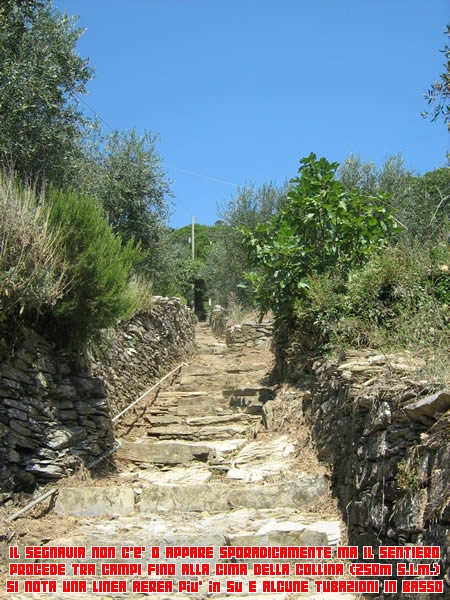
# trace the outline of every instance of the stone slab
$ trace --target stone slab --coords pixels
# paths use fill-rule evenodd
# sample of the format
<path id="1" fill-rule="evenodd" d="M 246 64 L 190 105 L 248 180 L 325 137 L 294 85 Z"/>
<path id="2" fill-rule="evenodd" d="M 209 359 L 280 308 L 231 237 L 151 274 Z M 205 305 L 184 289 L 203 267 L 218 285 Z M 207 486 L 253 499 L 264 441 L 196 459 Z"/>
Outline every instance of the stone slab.
<path id="1" fill-rule="evenodd" d="M 169 425 L 165 427 L 153 427 L 148 429 L 147 434 L 152 437 L 154 436 L 163 439 L 177 438 L 188 439 L 213 439 L 224 439 L 231 438 L 244 434 L 248 429 L 248 424 L 229 424 L 217 426 L 209 426 Z"/>
<path id="2" fill-rule="evenodd" d="M 404 406 L 403 409 L 410 418 L 421 422 L 428 426 L 438 419 L 450 409 L 450 390 L 442 390 L 434 394 L 421 398 L 420 398 Z"/>
<path id="3" fill-rule="evenodd" d="M 216 415 L 216 407 L 220 399 L 210 395 L 204 396 L 206 395 L 200 395 L 188 396 L 182 396 L 178 397 L 177 408 L 177 416 L 191 416 Z"/>
<path id="4" fill-rule="evenodd" d="M 290 442 L 287 436 L 281 436 L 267 442 L 267 440 L 250 443 L 243 447 L 234 460 L 231 468 L 228 472 L 227 477 L 232 479 L 236 479 L 247 482 L 253 482 L 260 481 L 269 476 L 285 472 L 290 469 L 289 456 L 293 453 L 295 449 L 294 445 Z"/>
<path id="5" fill-rule="evenodd" d="M 184 511 L 189 512 L 219 512 L 228 510 L 227 498 L 229 487 L 223 484 L 208 484 L 204 485 L 182 485 L 154 486 L 143 489 L 141 496 L 139 505 L 141 513 Z"/>
<path id="6" fill-rule="evenodd" d="M 192 466 L 176 466 L 166 470 L 152 469 L 146 469 L 139 472 L 138 479 L 141 480 L 146 481 L 156 486 L 160 485 L 183 484 L 181 485 L 194 484 L 204 484 L 212 477 L 212 473 L 205 465 L 196 465 Z"/>
<path id="7" fill-rule="evenodd" d="M 150 487 L 143 489 L 140 500 L 140 509 L 142 513 L 182 511 L 191 512 L 199 512 L 206 511 L 213 513 L 242 508 L 259 510 L 264 509 L 272 510 L 285 508 L 292 509 L 305 508 L 328 492 L 328 486 L 325 476 L 306 475 L 302 478 L 277 485 L 234 487 L 221 483 L 198 485 L 171 485 Z"/>
<path id="8" fill-rule="evenodd" d="M 210 448 L 204 445 L 186 444 L 175 442 L 156 442 L 146 439 L 142 439 L 131 442 L 124 440 L 121 442 L 121 446 L 116 455 L 119 458 L 130 460 L 137 462 L 172 465 L 185 465 L 194 461 L 199 461 L 206 462 L 210 454 Z"/>
<path id="9" fill-rule="evenodd" d="M 251 486 L 231 488 L 228 495 L 228 504 L 233 507 L 243 507 L 259 509 L 304 508 L 312 504 L 328 492 L 328 483 L 325 477 L 306 474 L 296 480 L 276 485 Z"/>
<path id="10" fill-rule="evenodd" d="M 186 424 L 195 426 L 212 425 L 221 425 L 231 423 L 251 423 L 255 421 L 259 422 L 261 420 L 257 417 L 255 417 L 246 414 L 237 412 L 224 415 L 208 416 L 202 416 L 190 418 L 186 418 Z"/>
<path id="11" fill-rule="evenodd" d="M 328 539 L 326 533 L 305 528 L 294 531 L 271 531 L 267 533 L 259 534 L 246 533 L 239 535 L 229 535 L 229 545 L 234 546 L 321 546 L 328 545 Z"/>
<path id="12" fill-rule="evenodd" d="M 134 491 L 131 487 L 115 486 L 113 487 L 60 488 L 57 497 L 55 505 L 55 512 L 62 514 L 66 514 L 89 517 L 105 515 L 118 515 L 122 516 L 135 514 L 135 495 Z"/>
<path id="13" fill-rule="evenodd" d="M 232 439 L 224 440 L 208 441 L 204 440 L 203 445 L 209 448 L 218 456 L 219 456 L 233 452 L 238 449 L 243 447 L 247 441 L 245 438 L 234 438 Z"/>

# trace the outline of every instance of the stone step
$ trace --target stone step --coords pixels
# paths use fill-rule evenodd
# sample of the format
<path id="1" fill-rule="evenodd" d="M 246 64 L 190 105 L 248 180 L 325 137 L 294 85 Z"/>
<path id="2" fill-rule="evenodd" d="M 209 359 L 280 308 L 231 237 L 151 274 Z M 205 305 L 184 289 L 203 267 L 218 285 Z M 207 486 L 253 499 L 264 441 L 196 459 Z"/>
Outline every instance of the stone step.
<path id="1" fill-rule="evenodd" d="M 259 441 L 250 442 L 244 445 L 233 459 L 231 467 L 227 474 L 227 478 L 239 480 L 242 482 L 254 482 L 263 480 L 271 476 L 275 475 L 284 477 L 291 472 L 293 461 L 295 458 L 295 445 L 291 442 L 287 436 L 278 436 L 272 439 L 266 439 Z"/>
<path id="2" fill-rule="evenodd" d="M 273 399 L 275 395 L 275 393 L 273 389 L 267 387 L 257 386 L 244 386 L 231 389 L 224 389 L 223 394 L 224 398 L 228 401 L 230 408 L 242 411 L 248 414 L 263 415 L 263 407 L 266 402 Z"/>
<path id="3" fill-rule="evenodd" d="M 185 418 L 185 424 L 192 426 L 221 425 L 231 423 L 245 423 L 249 424 L 262 422 L 258 416 L 245 414 L 238 412 L 227 411 L 227 414 L 215 415 L 210 415 Z"/>
<path id="4" fill-rule="evenodd" d="M 160 407 L 167 409 L 179 416 L 192 416 L 213 415 L 220 414 L 224 409 L 221 405 L 226 405 L 223 398 L 222 394 L 216 392 L 194 391 L 188 391 L 176 390 L 178 391 L 161 392 L 152 406 L 154 412 Z"/>
<path id="5" fill-rule="evenodd" d="M 320 518 L 310 513 L 302 513 L 288 508 L 282 509 L 258 510 L 247 507 L 222 513 L 193 512 L 187 513 L 156 513 L 152 514 L 124 515 L 120 518 L 100 521 L 89 519 L 80 522 L 80 526 L 76 534 L 60 539 L 52 540 L 51 545 L 69 546 L 74 545 L 96 546 L 100 545 L 117 546 L 135 545 L 137 540 L 144 547 L 161 546 L 161 561 L 164 561 L 165 548 L 169 546 L 213 546 L 215 558 L 204 562 L 217 562 L 220 546 L 335 546 L 341 542 L 342 522 L 334 517 L 325 515 Z M 256 557 L 244 561 L 250 564 L 261 561 Z"/>
<path id="6" fill-rule="evenodd" d="M 162 440 L 182 439 L 189 440 L 229 439 L 237 436 L 241 436 L 247 434 L 248 426 L 244 425 L 237 425 L 233 425 L 214 427 L 207 427 L 199 428 L 180 425 L 181 426 L 154 427 L 148 431 L 148 435 Z"/>
<path id="7" fill-rule="evenodd" d="M 231 351 L 229 347 L 224 343 L 219 343 L 211 344 L 210 341 L 205 338 L 204 341 L 197 338 L 196 343 L 197 350 L 200 354 L 204 354 L 222 356 L 230 353 Z"/>
<path id="8" fill-rule="evenodd" d="M 122 472 L 121 476 L 127 483 L 130 482 L 133 487 L 137 486 L 142 487 L 147 482 L 155 486 L 170 485 L 205 484 L 210 480 L 213 474 L 214 467 L 209 467 L 206 463 L 193 463 L 189 466 L 170 466 L 170 468 L 159 468 L 155 466 L 145 465 L 145 468 L 138 471 Z"/>
<path id="9" fill-rule="evenodd" d="M 143 513 L 168 512 L 202 512 L 217 513 L 244 507 L 256 509 L 270 509 L 276 506 L 279 509 L 288 508 L 303 509 L 316 501 L 326 494 L 328 490 L 328 482 L 324 476 L 309 475 L 305 474 L 301 478 L 279 484 L 265 485 L 251 485 L 235 487 L 222 483 L 210 483 L 202 485 L 184 485 L 151 486 L 143 489 L 139 501 L 139 510 Z"/>
<path id="10" fill-rule="evenodd" d="M 63 487 L 58 492 L 55 503 L 54 511 L 60 514 L 83 516 L 87 517 L 108 516 L 112 515 L 119 516 L 131 515 L 135 513 L 136 509 L 135 504 L 135 491 L 131 486 L 87 487 L 80 488 Z"/>
<path id="11" fill-rule="evenodd" d="M 249 368 L 242 364 L 236 363 L 236 365 L 225 367 L 218 362 L 218 365 L 210 364 L 204 367 L 198 365 L 183 369 L 180 376 L 175 385 L 180 390 L 185 391 L 189 391 L 193 389 L 202 390 L 217 390 L 247 385 L 253 385 L 266 375 L 266 368 L 260 365 L 259 368 Z"/>
<path id="12" fill-rule="evenodd" d="M 226 459 L 228 455 L 243 447 L 246 443 L 246 438 L 237 438 L 226 440 L 207 441 L 200 443 L 179 440 L 161 441 L 155 441 L 147 438 L 132 441 L 120 440 L 120 447 L 116 454 L 118 458 L 133 461 L 131 462 L 164 465 L 189 465 L 193 462 L 208 462 L 216 464 Z"/>
<path id="13" fill-rule="evenodd" d="M 161 392 L 155 402 L 147 409 L 145 418 L 151 422 L 155 421 L 149 416 L 169 413 L 179 416 L 197 416 L 218 415 L 231 412 L 237 409 L 248 414 L 257 414 L 261 415 L 264 404 L 275 396 L 271 388 L 256 386 L 239 387 L 225 388 L 221 394 L 202 390 L 193 392 L 179 389 L 177 391 Z"/>
<path id="14" fill-rule="evenodd" d="M 238 487 L 231 486 L 224 483 L 215 483 L 179 485 L 150 485 L 138 490 L 128 485 L 121 486 L 72 488 L 66 487 L 60 489 L 55 504 L 55 511 L 60 514 L 67 514 L 90 517 L 104 515 L 131 515 L 139 513 L 143 515 L 154 515 L 158 513 L 219 513 L 244 508 L 258 510 L 269 510 L 276 506 L 278 509 L 303 509 L 309 506 L 327 493 L 328 485 L 326 477 L 305 474 L 297 479 L 278 484 Z"/>
<path id="15" fill-rule="evenodd" d="M 255 421 L 250 421 L 241 419 L 233 422 L 226 422 L 221 425 L 190 425 L 178 424 L 163 426 L 149 427 L 146 434 L 150 437 L 156 437 L 163 440 L 175 439 L 194 440 L 208 440 L 227 439 L 236 437 L 246 435 Z M 252 415 L 242 415 L 246 417 Z"/>
<path id="16" fill-rule="evenodd" d="M 255 510 L 246 508 L 212 515 L 205 513 L 172 513 L 162 516 L 158 514 L 147 515 L 144 520 L 141 516 L 123 517 L 106 521 L 82 521 L 76 535 L 51 541 L 54 546 L 86 546 L 86 555 L 90 557 L 92 546 L 107 546 L 116 548 L 139 545 L 147 548 L 141 561 L 131 559 L 125 560 L 115 559 L 108 562 L 142 562 L 144 574 L 147 562 L 170 563 L 175 565 L 174 586 L 174 593 L 169 597 L 184 599 L 184 595 L 178 591 L 178 582 L 182 580 L 201 581 L 199 589 L 194 591 L 198 596 L 191 595 L 187 597 L 211 597 L 216 599 L 231 596 L 223 594 L 230 578 L 243 584 L 243 598 L 247 597 L 249 578 L 257 582 L 257 594 L 250 594 L 255 599 L 263 590 L 263 581 L 277 581 L 297 580 L 294 564 L 303 560 L 299 559 L 281 561 L 290 565 L 290 575 L 279 578 L 272 576 L 261 577 L 252 573 L 256 563 L 279 563 L 280 559 L 272 560 L 264 557 L 248 559 L 232 559 L 233 546 L 260 546 L 263 550 L 272 546 L 334 546 L 341 543 L 341 532 L 343 524 L 335 518 L 323 516 L 320 521 L 310 514 L 301 514 L 291 509 L 277 510 Z M 178 558 L 166 557 L 166 548 L 173 547 L 199 547 L 206 546 L 214 548 L 214 557 L 210 559 Z M 239 568 L 238 563 L 247 564 L 246 570 L 247 574 L 224 577 L 216 574 L 215 565 L 223 562 L 234 564 Z M 286 595 L 281 591 L 274 594 L 264 593 L 264 598 L 284 599 L 306 598 L 322 600 L 324 595 L 318 596 L 310 578 L 309 593 Z M 192 577 L 182 575 L 181 564 L 190 564 L 194 575 L 199 562 L 206 566 L 207 572 L 200 576 L 196 574 Z M 208 583 L 211 579 L 221 584 L 221 592 L 210 593 Z M 160 551 L 160 559 L 150 560 L 149 549 L 158 546 Z M 340 598 L 351 600 L 357 597 L 350 594 L 327 594 L 327 598 Z M 220 559 L 219 550 L 221 546 L 227 548 L 229 559 Z M 124 599 L 128 596 L 115 593 L 110 600 Z M 102 559 L 91 559 L 99 572 Z M 132 593 L 134 598 L 147 597 L 147 594 Z M 152 597 L 167 599 L 167 595 L 161 596 L 151 593 Z M 143 576 L 131 579 L 155 579 Z M 86 598 L 99 596 L 86 594 Z M 110 598 L 103 594 L 102 599 Z M 40 599 L 46 596 L 39 594 Z M 73 562 L 61 560 L 57 562 Z"/>
<path id="17" fill-rule="evenodd" d="M 189 597 L 222 597 L 228 578 L 215 575 L 215 565 L 222 562 L 247 564 L 247 575 L 232 577 L 233 580 L 242 581 L 244 591 L 248 590 L 246 583 L 249 577 L 257 580 L 258 592 L 262 591 L 262 578 L 252 576 L 254 563 L 276 563 L 281 561 L 264 558 L 232 559 L 233 546 L 261 546 L 263 551 L 269 546 L 335 546 L 341 542 L 342 523 L 334 518 L 325 516 L 319 521 L 310 514 L 302 514 L 290 509 L 280 510 L 257 510 L 245 508 L 211 515 L 204 513 L 175 513 L 146 515 L 145 520 L 142 516 L 123 517 L 106 521 L 81 521 L 77 534 L 52 541 L 52 545 L 65 546 L 85 546 L 87 556 L 91 555 L 91 546 L 108 546 L 117 548 L 138 545 L 147 548 L 141 562 L 145 566 L 147 562 L 168 563 L 175 564 L 174 590 L 178 589 L 177 582 L 188 577 L 182 575 L 181 564 L 190 564 L 194 572 L 199 561 L 208 567 L 205 576 L 189 578 L 194 581 L 201 580 L 203 585 L 197 592 L 201 595 Z M 174 546 L 181 547 L 213 547 L 214 554 L 212 558 L 198 559 L 166 557 L 166 549 Z M 221 592 L 210 594 L 208 588 L 208 580 L 219 580 L 223 586 Z M 150 547 L 159 547 L 161 557 L 152 561 L 149 555 Z M 293 565 L 301 559 L 288 561 L 292 574 L 288 579 L 298 579 L 294 574 Z M 310 584 L 311 595 L 289 596 L 289 599 L 308 597 L 314 598 L 314 587 Z M 229 559 L 220 559 L 220 547 L 226 547 Z M 90 562 L 99 566 L 103 561 L 91 558 Z M 137 562 L 132 559 L 124 560 L 116 559 L 122 562 Z M 183 598 L 182 594 L 175 593 L 175 597 Z M 114 600 L 122 596 L 114 594 Z M 270 594 L 264 594 L 264 598 L 270 598 Z M 278 593 L 276 599 L 284 597 Z"/>
<path id="18" fill-rule="evenodd" d="M 185 416 L 179 416 L 178 412 L 172 411 L 158 413 L 148 414 L 144 417 L 145 423 L 139 423 L 139 427 L 153 427 L 169 425 L 208 425 L 221 424 L 233 422 L 244 422 L 249 420 L 245 415 L 255 414 L 251 412 L 244 414 L 234 412 L 230 409 L 220 409 L 216 406 L 216 412 L 205 416 L 199 411 L 190 412 L 189 409 L 185 411 Z"/>
<path id="19" fill-rule="evenodd" d="M 130 460 L 135 462 L 160 464 L 165 465 L 185 465 L 195 461 L 207 462 L 211 454 L 211 450 L 208 446 L 199 444 L 191 444 L 175 442 L 156 442 L 145 439 L 131 442 L 126 440 L 121 440 L 121 446 L 116 454 L 117 458 Z"/>

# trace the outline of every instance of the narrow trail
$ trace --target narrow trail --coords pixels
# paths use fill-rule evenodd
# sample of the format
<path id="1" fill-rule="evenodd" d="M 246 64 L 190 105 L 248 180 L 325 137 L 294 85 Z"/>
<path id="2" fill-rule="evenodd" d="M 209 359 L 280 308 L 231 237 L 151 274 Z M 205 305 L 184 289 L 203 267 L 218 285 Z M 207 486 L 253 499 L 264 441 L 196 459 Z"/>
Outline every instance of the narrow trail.
<path id="1" fill-rule="evenodd" d="M 265 381 L 271 366 L 269 352 L 252 348 L 230 349 L 213 337 L 208 327 L 202 324 L 197 329 L 198 355 L 183 369 L 174 384 L 134 408 L 117 430 L 122 448 L 115 454 L 121 472 L 98 479 L 89 479 L 71 488 L 70 480 L 60 487 L 53 514 L 62 519 L 76 519 L 76 525 L 62 537 L 49 532 L 46 541 L 57 546 L 86 546 L 88 558 L 92 546 L 146 546 L 141 561 L 132 556 L 120 562 L 142 562 L 142 575 L 128 578 L 127 593 L 104 589 L 102 594 L 92 592 L 91 579 L 102 582 L 100 560 L 88 560 L 96 565 L 96 576 L 88 578 L 87 592 L 75 595 L 76 599 L 100 598 L 104 600 L 151 597 L 157 600 L 172 598 L 221 598 L 237 596 L 271 600 L 340 598 L 349 600 L 357 597 L 350 594 L 317 593 L 310 577 L 309 594 L 284 592 L 262 593 L 263 580 L 280 581 L 306 579 L 295 573 L 295 561 L 259 559 L 236 560 L 231 553 L 227 559 L 219 559 L 219 547 L 330 546 L 345 543 L 343 524 L 336 513 L 324 514 L 313 509 L 329 494 L 327 478 L 322 468 L 311 459 L 306 470 L 299 458 L 303 452 L 296 437 L 282 431 L 270 431 L 264 426 L 263 407 L 276 393 Z M 165 549 L 172 546 L 214 547 L 214 558 L 165 558 Z M 173 580 L 173 593 L 133 591 L 131 579 Z M 254 574 L 254 563 L 281 563 L 290 563 L 289 575 L 273 572 L 264 577 Z M 147 573 L 147 563 L 176 563 L 176 577 Z M 68 598 L 59 585 L 57 594 L 15 594 L 12 599 L 33 598 Z M 229 580 L 242 584 L 242 594 L 226 593 Z M 220 563 L 231 563 L 236 574 L 227 576 L 221 573 Z M 150 547 L 160 547 L 160 560 L 151 560 Z M 189 581 L 190 590 L 178 591 L 182 580 Z M 256 581 L 256 593 L 249 593 L 249 580 Z M 215 581 L 216 591 L 211 591 L 209 581 Z M 181 563 L 188 565 L 183 575 Z M 121 581 L 127 577 L 107 577 Z"/>

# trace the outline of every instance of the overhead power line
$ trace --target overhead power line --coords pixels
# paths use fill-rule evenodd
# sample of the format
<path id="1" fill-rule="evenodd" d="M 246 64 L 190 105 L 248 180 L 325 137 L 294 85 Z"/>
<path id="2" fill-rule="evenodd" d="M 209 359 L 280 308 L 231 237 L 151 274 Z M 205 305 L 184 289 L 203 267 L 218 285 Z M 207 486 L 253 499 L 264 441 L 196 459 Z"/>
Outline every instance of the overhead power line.
<path id="1" fill-rule="evenodd" d="M 175 170 L 194 176 L 202 178 L 208 180 L 226 185 L 229 185 L 234 187 L 238 187 L 238 185 L 234 183 L 225 180 L 212 177 L 204 175 L 188 170 L 177 167 L 168 163 L 165 163 L 166 166 Z"/>
<path id="2" fill-rule="evenodd" d="M 183 173 L 189 174 L 189 175 L 218 183 L 234 187 L 238 187 L 238 185 L 232 182 L 226 180 L 205 175 L 173 165 L 163 161 L 164 165 L 167 167 Z M 113 132 L 114 128 L 89 104 L 78 94 L 75 94 L 79 101 L 83 104 L 94 114 L 96 118 L 109 128 Z"/>

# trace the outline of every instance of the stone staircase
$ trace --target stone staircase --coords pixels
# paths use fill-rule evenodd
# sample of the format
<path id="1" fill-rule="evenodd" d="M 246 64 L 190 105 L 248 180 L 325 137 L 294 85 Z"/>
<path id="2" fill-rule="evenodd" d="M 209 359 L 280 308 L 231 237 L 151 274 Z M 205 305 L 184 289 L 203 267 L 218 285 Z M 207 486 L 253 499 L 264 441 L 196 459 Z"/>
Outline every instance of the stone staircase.
<path id="1" fill-rule="evenodd" d="M 86 592 L 74 596 L 80 600 L 91 598 L 116 599 L 152 597 L 157 600 L 169 598 L 222 598 L 234 596 L 283 600 L 305 597 L 312 599 L 340 598 L 349 600 L 357 596 L 336 593 L 318 594 L 310 577 L 309 593 L 292 593 L 287 582 L 306 578 L 296 576 L 294 565 L 302 560 L 241 559 L 231 554 L 220 560 L 220 548 L 254 547 L 263 549 L 281 546 L 335 546 L 343 542 L 343 524 L 337 514 L 317 514 L 310 508 L 329 493 L 326 475 L 299 471 L 296 467 L 297 441 L 286 435 L 267 431 L 264 427 L 264 405 L 275 393 L 263 382 L 268 370 L 266 353 L 262 350 L 242 348 L 234 352 L 215 339 L 203 324 L 197 328 L 198 355 L 192 365 L 183 368 L 177 382 L 167 391 L 160 391 L 154 399 L 137 408 L 139 423 L 134 416 L 121 429 L 121 446 L 116 456 L 122 467 L 120 475 L 112 480 L 97 480 L 84 487 L 61 487 L 53 510 L 62 515 L 79 515 L 79 529 L 69 537 L 51 540 L 51 545 L 66 546 L 107 547 L 146 546 L 142 561 L 142 580 L 173 580 L 173 593 L 142 589 L 133 592 L 130 579 L 126 593 L 104 589 L 102 593 Z M 170 557 L 170 547 L 214 547 L 214 558 Z M 259 563 L 281 563 L 289 564 L 289 576 L 280 576 L 276 566 L 268 566 L 270 576 L 261 577 Z M 175 577 L 147 573 L 148 562 L 177 569 Z M 66 598 L 65 593 L 51 594 L 20 594 L 12 598 Z M 151 560 L 150 548 L 159 547 L 160 559 Z M 262 585 L 269 580 L 274 582 L 273 593 Z M 249 580 L 255 581 L 256 593 L 249 591 Z M 93 560 L 97 565 L 97 581 L 101 560 Z M 132 555 L 122 563 L 136 562 Z M 230 567 L 233 575 L 225 575 Z"/>

